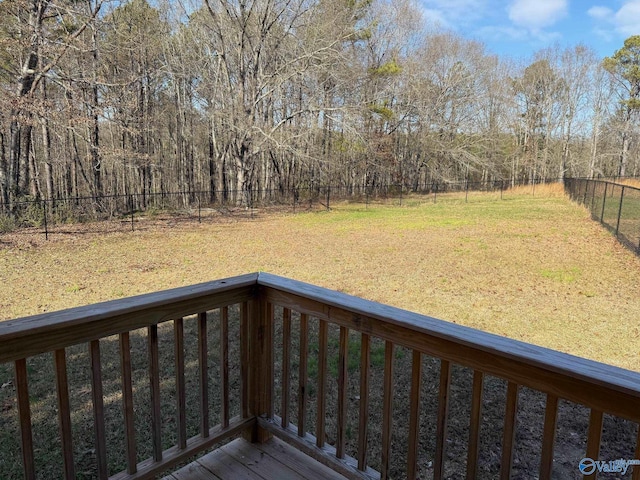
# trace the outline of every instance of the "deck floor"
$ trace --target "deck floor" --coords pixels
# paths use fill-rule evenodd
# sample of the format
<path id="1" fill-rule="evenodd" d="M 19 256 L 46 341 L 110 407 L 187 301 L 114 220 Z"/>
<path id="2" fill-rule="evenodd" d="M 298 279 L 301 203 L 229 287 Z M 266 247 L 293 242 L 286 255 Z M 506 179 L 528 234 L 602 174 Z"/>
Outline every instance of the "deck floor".
<path id="1" fill-rule="evenodd" d="M 168 476 L 162 480 L 305 480 L 328 479 L 341 480 L 345 478 L 332 470 L 278 439 L 274 438 L 263 444 L 253 444 L 239 437 L 226 445 L 206 455 Z"/>

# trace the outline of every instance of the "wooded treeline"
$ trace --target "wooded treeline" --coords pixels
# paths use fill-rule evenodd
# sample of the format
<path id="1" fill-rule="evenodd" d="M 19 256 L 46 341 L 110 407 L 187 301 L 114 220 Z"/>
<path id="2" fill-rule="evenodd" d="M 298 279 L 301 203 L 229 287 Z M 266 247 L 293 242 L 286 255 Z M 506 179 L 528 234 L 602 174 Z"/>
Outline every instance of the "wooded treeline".
<path id="1" fill-rule="evenodd" d="M 120 2 L 101 0 L 0 0 L 0 201 L 7 209 L 15 201 L 148 192 L 207 191 L 211 201 L 234 192 L 231 200 L 243 204 L 252 192 L 332 185 L 345 187 L 402 184 L 407 190 L 435 182 L 504 180 L 515 182 L 570 176 L 639 175 L 637 111 L 640 105 L 640 37 L 631 37 L 619 51 L 604 61 L 585 45 L 546 49 L 522 64 L 487 53 L 483 45 L 449 32 L 426 29 L 419 9 L 408 0 L 205 0 L 199 3 L 135 0 Z"/>

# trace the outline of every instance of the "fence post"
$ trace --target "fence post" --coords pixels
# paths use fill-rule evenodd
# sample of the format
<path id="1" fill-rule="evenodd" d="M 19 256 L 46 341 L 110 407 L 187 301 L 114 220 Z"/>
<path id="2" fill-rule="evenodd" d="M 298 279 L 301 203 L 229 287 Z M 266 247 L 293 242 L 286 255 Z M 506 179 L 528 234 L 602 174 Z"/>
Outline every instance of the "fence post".
<path id="1" fill-rule="evenodd" d="M 133 232 L 134 230 L 134 209 L 133 196 L 131 193 L 129 197 L 131 216 L 131 228 Z"/>
<path id="2" fill-rule="evenodd" d="M 330 192 L 331 188 L 329 184 L 327 187 L 326 203 L 326 207 L 327 211 L 330 210 Z"/>
<path id="3" fill-rule="evenodd" d="M 603 197 L 603 201 L 602 205 L 600 222 L 603 224 L 603 220 L 605 207 L 607 194 L 608 186 L 609 182 L 605 182 L 605 189 Z"/>
<path id="4" fill-rule="evenodd" d="M 620 199 L 619 209 L 617 218 L 616 231 L 616 237 L 618 237 L 620 220 L 621 218 L 621 214 L 623 202 L 625 187 L 623 184 Z"/>
<path id="5" fill-rule="evenodd" d="M 465 203 L 468 203 L 468 197 L 469 185 L 468 176 L 465 181 Z"/>
<path id="6" fill-rule="evenodd" d="M 500 195 L 500 199 L 503 200 L 504 181 L 505 180 L 501 180 Z"/>
<path id="7" fill-rule="evenodd" d="M 437 197 L 438 185 L 437 181 L 434 185 L 434 204 L 437 203 Z"/>
<path id="8" fill-rule="evenodd" d="M 199 194 L 197 198 L 198 202 L 198 222 L 201 223 L 201 206 L 200 197 Z"/>
<path id="9" fill-rule="evenodd" d="M 48 229 L 47 214 L 47 210 L 46 205 L 47 203 L 45 199 L 43 202 L 43 217 L 45 232 L 45 239 L 48 240 Z"/>
<path id="10" fill-rule="evenodd" d="M 400 184 L 399 189 L 400 189 L 399 198 L 399 202 L 400 206 L 402 206 L 403 196 L 403 186 L 404 185 Z"/>

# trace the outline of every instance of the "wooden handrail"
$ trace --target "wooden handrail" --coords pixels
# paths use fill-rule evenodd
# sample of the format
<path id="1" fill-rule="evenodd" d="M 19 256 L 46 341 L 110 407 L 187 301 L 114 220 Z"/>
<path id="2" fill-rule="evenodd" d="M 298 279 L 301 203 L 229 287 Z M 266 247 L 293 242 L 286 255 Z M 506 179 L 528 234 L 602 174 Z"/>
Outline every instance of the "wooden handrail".
<path id="1" fill-rule="evenodd" d="M 275 304 L 367 334 L 442 359 L 509 380 L 521 385 L 610 413 L 640 423 L 640 373 L 605 364 L 463 326 L 304 283 L 260 272 L 258 282 L 265 291 L 266 299 Z"/>
<path id="2" fill-rule="evenodd" d="M 603 413 L 640 423 L 640 374 L 391 307 L 271 274 L 259 273 L 0 323 L 0 362 L 15 362 L 16 394 L 22 439 L 25 478 L 35 478 L 26 358 L 45 352 L 54 353 L 61 441 L 67 479 L 74 475 L 69 399 L 65 348 L 82 343 L 89 344 L 92 399 L 96 437 L 96 468 L 99 478 L 107 478 L 100 339 L 118 334 L 126 447 L 126 470 L 110 478 L 124 479 L 149 478 L 229 436 L 241 433 L 255 441 L 264 441 L 274 434 L 350 478 L 378 478 L 378 473 L 369 468 L 368 426 L 371 347 L 373 339 L 385 341 L 381 447 L 381 476 L 388 479 L 393 455 L 394 351 L 401 346 L 412 351 L 408 449 L 405 468 L 410 478 L 417 476 L 421 393 L 422 355 L 440 359 L 440 381 L 433 385 L 438 400 L 436 452 L 433 460 L 434 478 L 444 477 L 452 366 L 461 365 L 473 370 L 467 474 L 468 480 L 478 475 L 479 438 L 483 401 L 483 381 L 486 375 L 502 378 L 508 383 L 504 421 L 501 478 L 510 478 L 520 387 L 527 387 L 547 395 L 539 478 L 551 478 L 559 399 L 566 400 L 591 408 L 587 454 L 596 455 L 600 448 Z M 138 329 L 147 329 L 152 458 L 138 463 L 134 424 L 134 405 L 129 334 Z M 158 337 L 158 323 L 173 322 L 177 421 L 176 444 L 163 452 L 161 432 Z M 201 417 L 196 437 L 188 438 L 185 423 L 185 347 L 183 318 L 195 315 L 197 326 L 197 360 L 200 389 L 197 408 Z M 360 338 L 359 406 L 356 413 L 359 435 L 354 459 L 345 451 L 346 439 L 349 333 L 357 333 Z M 219 336 L 221 424 L 210 427 L 208 368 L 207 312 L 220 308 Z M 229 321 L 228 306 L 239 305 L 240 329 L 241 398 L 240 417 L 230 418 L 229 395 Z M 310 397 L 307 364 L 311 319 L 318 320 L 317 344 L 318 354 L 315 431 L 308 430 L 305 420 Z M 329 327 L 339 328 L 336 411 L 327 412 Z M 293 338 L 300 338 L 298 384 L 289 381 L 294 352 L 290 346 Z M 335 448 L 327 445 L 326 415 L 335 415 L 338 421 Z M 275 352 L 275 324 L 282 324 L 282 351 Z M 274 384 L 274 364 L 279 354 L 282 359 L 281 383 Z M 290 424 L 292 402 L 296 402 L 298 426 Z M 279 418 L 274 410 L 276 394 L 280 399 Z M 300 331 L 292 333 L 294 315 Z"/>
<path id="3" fill-rule="evenodd" d="M 257 273 L 217 281 L 57 312 L 0 322 L 0 363 L 14 362 L 17 407 L 21 436 L 23 474 L 25 479 L 35 479 L 37 474 L 32 431 L 33 406 L 29 400 L 28 358 L 44 353 L 53 353 L 59 430 L 59 442 L 62 448 L 63 476 L 67 479 L 75 479 L 74 438 L 72 431 L 72 405 L 69 383 L 67 348 L 87 343 L 91 374 L 91 399 L 95 437 L 96 475 L 98 479 L 108 479 L 103 378 L 99 341 L 116 334 L 119 354 L 113 359 L 120 362 L 120 397 L 122 402 L 124 459 L 125 470 L 109 478 L 126 480 L 154 478 L 157 474 L 229 437 L 255 428 L 256 422 L 248 401 L 247 385 L 244 381 L 239 417 L 230 418 L 229 403 L 228 306 L 239 304 L 242 342 L 247 343 L 247 304 L 255 301 L 257 289 Z M 147 337 L 150 433 L 152 457 L 139 463 L 136 423 L 139 410 L 136 401 L 130 334 L 141 328 Z M 162 424 L 166 421 L 161 412 L 161 382 L 165 380 L 161 367 L 158 325 L 165 323 L 172 324 L 173 350 L 170 354 L 175 377 L 176 443 L 167 449 L 163 441 Z M 186 354 L 184 317 L 195 316 L 198 334 L 200 391 L 197 406 L 202 418 L 197 436 L 187 438 L 186 395 Z M 220 309 L 220 356 L 222 408 L 221 423 L 212 427 L 209 423 L 207 349 L 206 328 L 208 312 Z M 241 345 L 243 373 L 246 377 L 252 369 L 245 370 L 243 365 L 251 362 L 248 345 Z"/>
<path id="4" fill-rule="evenodd" d="M 241 303 L 254 298 L 258 274 L 249 274 L 236 277 L 132 297 L 100 303 L 0 322 L 0 363 L 9 362 L 77 344 L 129 331 L 196 313 L 211 310 L 228 305 Z"/>

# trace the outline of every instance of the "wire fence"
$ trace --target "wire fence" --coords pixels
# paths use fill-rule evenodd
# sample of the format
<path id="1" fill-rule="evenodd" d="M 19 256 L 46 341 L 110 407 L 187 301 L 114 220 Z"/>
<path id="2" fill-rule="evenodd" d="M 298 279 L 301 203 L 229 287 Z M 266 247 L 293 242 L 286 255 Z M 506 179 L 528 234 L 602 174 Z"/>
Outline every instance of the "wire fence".
<path id="1" fill-rule="evenodd" d="M 598 221 L 615 235 L 622 244 L 640 255 L 640 188 L 610 181 L 572 178 L 565 180 L 565 190 L 570 195 L 571 199 L 585 206 L 590 210 L 592 218 Z"/>
<path id="2" fill-rule="evenodd" d="M 437 202 L 454 194 L 456 199 L 467 202 L 477 198 L 491 198 L 499 201 L 511 187 L 527 185 L 535 192 L 536 184 L 556 182 L 556 179 L 516 184 L 506 180 L 475 182 L 433 182 L 409 187 L 397 184 L 383 185 L 331 185 L 273 189 L 189 191 L 152 193 L 141 193 L 48 199 L 25 199 L 8 204 L 0 202 L 0 234 L 19 231 L 28 235 L 43 234 L 47 240 L 51 233 L 69 233 L 80 224 L 85 232 L 95 231 L 104 232 L 108 231 L 137 230 L 161 224 L 174 225 L 179 222 L 250 218 L 272 212 L 298 212 L 331 209 L 335 202 L 355 202 L 364 204 L 366 208 L 377 205 Z"/>

